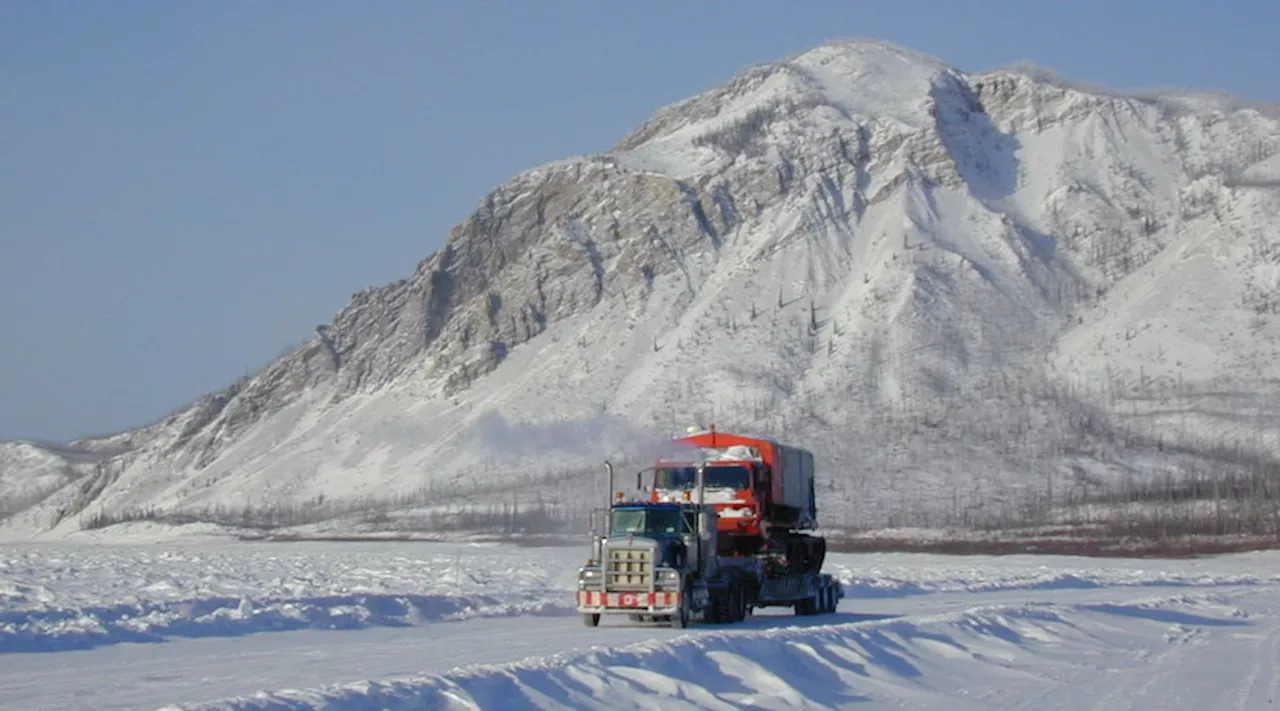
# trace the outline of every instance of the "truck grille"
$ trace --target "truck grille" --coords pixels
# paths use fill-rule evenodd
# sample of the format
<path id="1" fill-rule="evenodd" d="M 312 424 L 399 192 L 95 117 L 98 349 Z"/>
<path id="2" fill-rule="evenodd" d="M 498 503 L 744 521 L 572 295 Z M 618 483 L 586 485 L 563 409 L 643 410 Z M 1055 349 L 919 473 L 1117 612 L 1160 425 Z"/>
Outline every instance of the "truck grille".
<path id="1" fill-rule="evenodd" d="M 607 590 L 649 590 L 653 574 L 652 551 L 645 549 L 608 549 L 605 568 L 605 584 Z"/>

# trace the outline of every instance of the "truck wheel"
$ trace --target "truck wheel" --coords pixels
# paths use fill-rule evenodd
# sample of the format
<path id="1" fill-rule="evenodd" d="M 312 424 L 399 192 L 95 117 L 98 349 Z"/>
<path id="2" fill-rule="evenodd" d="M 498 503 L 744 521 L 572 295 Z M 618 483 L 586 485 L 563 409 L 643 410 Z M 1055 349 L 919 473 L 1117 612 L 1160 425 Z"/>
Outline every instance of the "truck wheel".
<path id="1" fill-rule="evenodd" d="M 670 616 L 671 624 L 672 628 L 682 629 L 688 626 L 690 618 L 688 604 L 682 596 L 679 608 L 678 613 Z"/>
<path id="2" fill-rule="evenodd" d="M 709 613 L 712 622 L 718 624 L 725 624 L 733 622 L 732 613 L 732 590 L 727 588 L 712 597 Z"/>
<path id="3" fill-rule="evenodd" d="M 747 606 L 746 592 L 742 586 L 734 586 L 731 598 L 732 610 L 732 620 L 734 623 L 745 621 L 747 612 L 746 608 Z"/>
<path id="4" fill-rule="evenodd" d="M 600 613 L 588 613 L 583 615 L 584 625 L 588 627 L 594 627 L 598 626 L 600 618 Z"/>

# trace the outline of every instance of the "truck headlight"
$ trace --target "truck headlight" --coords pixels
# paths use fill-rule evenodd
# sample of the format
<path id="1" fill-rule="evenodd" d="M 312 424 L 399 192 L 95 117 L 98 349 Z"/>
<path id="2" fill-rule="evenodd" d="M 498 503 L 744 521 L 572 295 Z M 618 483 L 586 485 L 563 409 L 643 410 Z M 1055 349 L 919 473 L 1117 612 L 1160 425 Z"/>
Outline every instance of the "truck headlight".
<path id="1" fill-rule="evenodd" d="M 594 584 L 599 582 L 601 578 L 601 572 L 599 568 L 583 568 L 579 570 L 578 584 L 580 589 L 590 584 Z"/>
<path id="2" fill-rule="evenodd" d="M 671 569 L 658 570 L 656 584 L 663 587 L 678 587 L 680 580 L 678 571 Z"/>

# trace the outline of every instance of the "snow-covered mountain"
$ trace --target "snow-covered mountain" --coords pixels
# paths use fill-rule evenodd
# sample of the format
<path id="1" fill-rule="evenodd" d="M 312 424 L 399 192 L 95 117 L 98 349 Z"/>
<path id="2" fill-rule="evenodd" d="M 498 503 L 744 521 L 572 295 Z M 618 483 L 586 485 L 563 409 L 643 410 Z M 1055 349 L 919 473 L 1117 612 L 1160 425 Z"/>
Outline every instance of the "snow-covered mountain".
<path id="1" fill-rule="evenodd" d="M 58 469 L 66 454 L 21 443 L 0 444 L 0 495 L 16 481 L 43 497 L 6 522 L 13 531 L 76 530 L 87 516 L 151 509 L 167 512 L 278 506 L 321 509 L 353 501 L 441 502 L 459 497 L 541 497 L 578 504 L 598 495 L 602 457 L 640 463 L 656 442 L 695 424 L 772 434 L 815 450 L 823 469 L 821 514 L 829 525 L 893 522 L 905 514 L 982 505 L 1023 487 L 1065 486 L 1181 467 L 1268 460 L 1280 453 L 1276 429 L 1280 336 L 1280 112 L 1219 95 L 1130 94 L 1077 86 L 1033 67 L 971 74 L 896 46 L 859 41 L 823 45 L 786 61 L 750 67 L 723 86 L 661 109 L 606 153 L 537 166 L 494 190 L 407 279 L 357 293 L 334 320 L 268 368 L 139 431 L 118 436 L 86 472 Z"/>

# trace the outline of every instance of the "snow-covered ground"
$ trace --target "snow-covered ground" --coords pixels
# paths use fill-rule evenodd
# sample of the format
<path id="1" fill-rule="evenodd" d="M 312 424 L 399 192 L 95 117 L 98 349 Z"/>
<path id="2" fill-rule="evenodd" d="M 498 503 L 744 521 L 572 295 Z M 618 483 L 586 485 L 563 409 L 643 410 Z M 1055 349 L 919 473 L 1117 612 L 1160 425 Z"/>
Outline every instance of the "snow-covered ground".
<path id="1" fill-rule="evenodd" d="M 394 626 L 479 617 L 547 614 L 566 611 L 571 602 L 563 593 L 575 581 L 576 569 L 568 559 L 528 555 L 527 550 L 475 544 L 433 545 L 389 543 L 329 545 L 299 543 L 248 545 L 233 544 L 100 546 L 35 545 L 0 548 L 0 653 L 81 649 L 124 642 L 157 641 L 168 638 L 242 635 L 256 632 L 307 629 L 350 629 L 374 626 Z"/>
<path id="2" fill-rule="evenodd" d="M 0 548 L 0 708 L 382 709 L 879 708 L 1267 708 L 1280 690 L 1280 553 L 1252 553 L 1209 559 L 1168 561 L 1019 556 L 997 558 L 893 554 L 831 555 L 829 568 L 844 581 L 847 596 L 836 615 L 800 619 L 780 610 L 763 610 L 745 624 L 671 629 L 610 619 L 596 629 L 583 627 L 569 606 L 581 549 L 434 543 L 229 543 L 172 542 L 125 545 L 24 544 Z"/>

